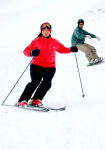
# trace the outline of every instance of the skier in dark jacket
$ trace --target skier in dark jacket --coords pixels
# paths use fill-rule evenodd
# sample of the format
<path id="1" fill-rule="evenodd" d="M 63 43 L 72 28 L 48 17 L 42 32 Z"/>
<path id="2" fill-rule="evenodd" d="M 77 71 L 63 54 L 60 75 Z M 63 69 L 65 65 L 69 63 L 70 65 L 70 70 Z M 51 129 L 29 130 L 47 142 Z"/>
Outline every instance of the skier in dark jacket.
<path id="1" fill-rule="evenodd" d="M 93 64 L 95 60 L 95 62 L 100 61 L 101 57 L 99 57 L 96 51 L 95 47 L 92 46 L 86 43 L 85 42 L 85 38 L 90 38 L 88 39 L 95 38 L 98 40 L 100 40 L 100 39 L 99 37 L 84 30 L 83 31 L 84 21 L 83 19 L 79 19 L 77 23 L 77 26 L 72 35 L 71 42 L 72 46 L 76 46 L 80 51 L 84 52 L 87 59 L 88 59 L 89 63 L 93 62 Z"/>
<path id="2" fill-rule="evenodd" d="M 51 82 L 56 70 L 55 59 L 55 53 L 56 51 L 62 54 L 65 53 L 69 54 L 71 52 L 76 52 L 79 50 L 75 47 L 67 48 L 65 46 L 55 39 L 51 37 L 51 25 L 47 22 L 46 22 L 41 25 L 40 30 L 41 30 L 40 33 L 37 38 L 36 38 L 26 47 L 23 54 L 29 57 L 34 57 L 32 62 L 31 63 L 30 68 L 31 82 L 28 83 L 25 88 L 23 92 L 18 101 L 17 105 L 19 106 L 23 106 L 27 105 L 28 101 L 29 100 L 31 99 L 32 100 L 31 104 L 35 106 L 42 106 L 42 100 L 47 92 L 51 87 Z"/>

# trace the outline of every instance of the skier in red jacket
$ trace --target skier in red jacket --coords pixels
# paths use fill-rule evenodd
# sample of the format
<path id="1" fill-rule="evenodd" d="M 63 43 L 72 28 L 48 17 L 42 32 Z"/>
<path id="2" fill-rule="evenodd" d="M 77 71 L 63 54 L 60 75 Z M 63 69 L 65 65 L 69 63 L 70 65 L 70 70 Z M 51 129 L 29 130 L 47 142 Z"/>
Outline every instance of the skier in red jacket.
<path id="1" fill-rule="evenodd" d="M 55 39 L 51 37 L 51 25 L 47 22 L 46 22 L 41 25 L 40 30 L 41 30 L 37 38 L 34 39 L 25 49 L 23 53 L 27 56 L 30 57 L 34 57 L 31 63 L 30 68 L 31 82 L 28 83 L 25 88 L 23 92 L 18 101 L 17 105 L 19 106 L 23 106 L 27 105 L 29 99 L 33 100 L 32 101 L 31 104 L 37 106 L 42 106 L 42 100 L 47 92 L 50 88 L 51 86 L 51 82 L 56 70 L 55 61 L 55 52 L 64 53 L 76 52 L 79 50 L 75 47 L 67 48 L 65 46 Z M 34 95 L 33 96 L 33 97 L 30 96 Z"/>

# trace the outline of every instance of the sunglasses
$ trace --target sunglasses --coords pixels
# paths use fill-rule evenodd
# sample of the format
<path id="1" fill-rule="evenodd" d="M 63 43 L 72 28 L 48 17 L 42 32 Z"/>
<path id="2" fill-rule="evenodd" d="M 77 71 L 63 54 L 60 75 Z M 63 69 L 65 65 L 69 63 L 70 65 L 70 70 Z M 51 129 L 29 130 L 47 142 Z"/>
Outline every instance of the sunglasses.
<path id="1" fill-rule="evenodd" d="M 47 23 L 45 25 L 44 23 L 41 27 L 41 29 L 45 29 L 46 28 L 51 29 L 51 25 Z"/>

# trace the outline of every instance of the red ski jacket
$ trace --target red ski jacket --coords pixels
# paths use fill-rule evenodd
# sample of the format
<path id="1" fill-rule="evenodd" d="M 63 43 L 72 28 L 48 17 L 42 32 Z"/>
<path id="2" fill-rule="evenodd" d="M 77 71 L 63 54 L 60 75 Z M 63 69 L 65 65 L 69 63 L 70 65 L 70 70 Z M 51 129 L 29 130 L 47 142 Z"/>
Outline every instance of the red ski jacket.
<path id="1" fill-rule="evenodd" d="M 62 44 L 55 39 L 51 37 L 47 39 L 43 37 L 39 37 L 35 39 L 25 48 L 24 52 L 23 50 L 24 55 L 31 57 L 29 56 L 31 56 L 30 53 L 33 49 L 38 49 L 40 50 L 40 54 L 38 56 L 34 57 L 34 58 L 31 63 L 32 64 L 47 68 L 48 67 L 54 67 L 55 69 L 55 53 L 56 51 L 60 53 L 70 53 L 70 48 L 67 48 Z"/>

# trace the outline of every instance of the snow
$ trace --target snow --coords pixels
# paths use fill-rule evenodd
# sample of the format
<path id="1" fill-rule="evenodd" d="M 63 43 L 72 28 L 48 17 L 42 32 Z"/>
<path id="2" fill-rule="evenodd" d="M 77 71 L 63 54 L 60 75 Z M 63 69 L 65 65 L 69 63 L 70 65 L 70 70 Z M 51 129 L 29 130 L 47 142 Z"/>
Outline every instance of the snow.
<path id="1" fill-rule="evenodd" d="M 105 111 L 104 107 L 105 103 L 105 91 L 104 87 L 105 83 L 105 63 L 89 67 L 86 67 L 87 61 L 83 53 L 79 52 L 78 51 L 77 56 L 85 96 L 83 99 L 76 64 L 74 53 L 67 55 L 56 54 L 56 60 L 57 70 L 53 80 L 52 88 L 51 89 L 44 98 L 43 103 L 45 106 L 58 107 L 66 105 L 66 111 L 58 112 L 50 111 L 46 113 L 36 112 L 0 105 L 0 150 L 31 150 L 35 149 L 42 150 L 88 150 L 105 150 Z M 85 21 L 84 29 L 94 34 L 98 35 L 101 39 L 100 41 L 87 39 L 86 41 L 96 47 L 99 56 L 105 57 L 104 43 L 105 39 L 104 31 L 105 23 L 105 2 L 102 0 L 91 0 L 85 1 L 81 0 L 77 2 L 74 0 L 72 3 L 68 0 L 64 1 L 56 0 L 49 2 L 48 0 L 42 1 L 44 0 L 16 1 L 11 0 L 8 2 L 7 0 L 0 2 L 0 18 L 1 22 L 0 27 L 0 66 L 1 70 L 0 75 L 1 75 L 0 82 L 0 104 L 1 104 L 25 68 L 31 60 L 31 58 L 26 57 L 22 54 L 23 50 L 38 33 L 40 24 L 44 21 L 49 21 L 52 25 L 52 37 L 54 37 L 60 41 L 66 46 L 70 46 L 70 41 L 71 35 L 76 25 L 77 18 L 83 18 Z M 26 84 L 30 81 L 29 67 L 11 94 L 6 101 L 7 104 L 13 104 L 17 102 Z M 81 3 L 83 7 L 78 8 Z"/>

